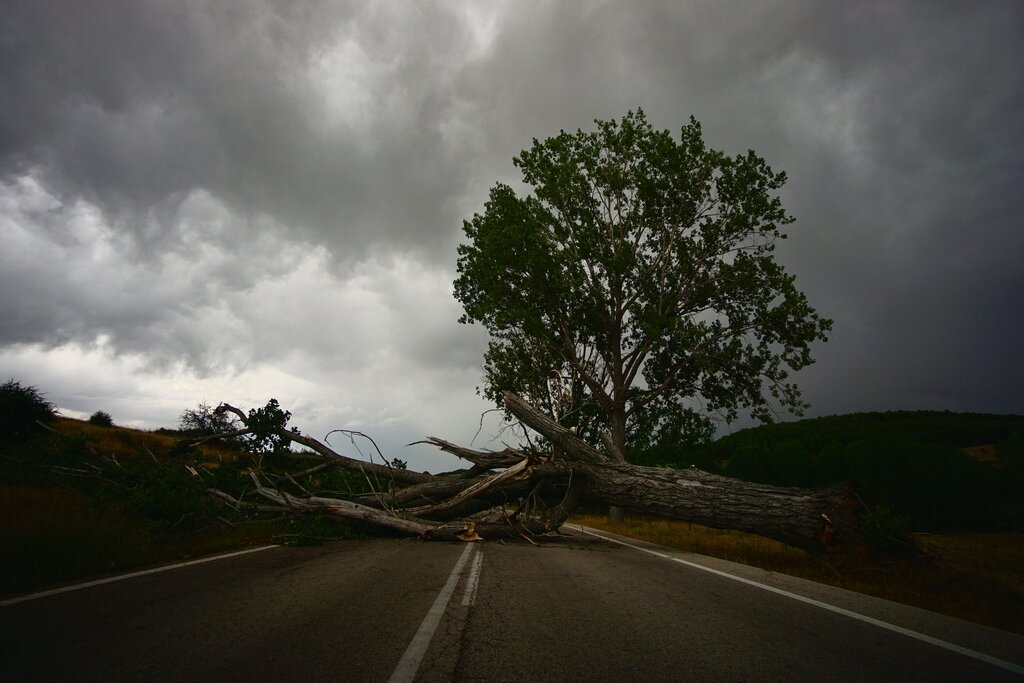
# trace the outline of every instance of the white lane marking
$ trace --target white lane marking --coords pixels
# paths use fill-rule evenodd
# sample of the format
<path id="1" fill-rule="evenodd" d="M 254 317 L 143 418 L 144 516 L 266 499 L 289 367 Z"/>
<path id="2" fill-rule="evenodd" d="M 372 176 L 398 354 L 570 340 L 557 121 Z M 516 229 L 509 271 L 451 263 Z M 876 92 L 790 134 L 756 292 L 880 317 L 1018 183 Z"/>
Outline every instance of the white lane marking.
<path id="1" fill-rule="evenodd" d="M 466 547 L 462 553 L 444 585 L 411 641 L 390 678 L 388 683 L 412 682 L 419 666 L 462 573 L 468 559 L 476 543 L 467 543 Z"/>
<path id="2" fill-rule="evenodd" d="M 279 547 L 278 545 L 268 545 L 235 552 L 198 559 L 120 575 L 62 587 L 0 601 L 0 607 L 6 606 L 59 594 L 83 589 L 146 575 L 158 573 L 193 565 L 229 558 Z"/>
<path id="3" fill-rule="evenodd" d="M 646 553 L 780 595 L 836 613 L 955 652 L 1019 674 L 1024 674 L 1024 667 L 1001 659 L 883 621 L 778 588 L 763 584 L 741 577 L 626 542 L 597 533 L 581 526 L 581 532 Z"/>
<path id="4" fill-rule="evenodd" d="M 465 591 L 462 602 L 462 606 L 471 606 L 474 604 L 480 577 L 482 561 L 482 548 L 474 556 L 472 565 L 467 580 Z"/>

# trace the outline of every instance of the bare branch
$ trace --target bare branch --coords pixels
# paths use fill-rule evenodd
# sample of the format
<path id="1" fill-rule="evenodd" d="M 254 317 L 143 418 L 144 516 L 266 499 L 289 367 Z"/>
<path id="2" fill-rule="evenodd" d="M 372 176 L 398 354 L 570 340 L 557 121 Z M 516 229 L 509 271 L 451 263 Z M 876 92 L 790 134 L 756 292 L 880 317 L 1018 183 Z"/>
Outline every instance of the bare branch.
<path id="1" fill-rule="evenodd" d="M 625 462 L 625 457 L 614 441 L 610 433 L 604 429 L 600 429 L 599 434 L 602 442 L 614 460 L 621 462 Z"/>
<path id="2" fill-rule="evenodd" d="M 516 478 L 528 479 L 529 460 L 523 460 L 515 465 L 501 472 L 465 488 L 457 495 L 442 503 L 426 507 L 407 509 L 406 511 L 411 514 L 428 516 L 435 513 L 451 509 L 479 495 L 502 482 Z"/>
<path id="3" fill-rule="evenodd" d="M 339 499 L 312 496 L 301 498 L 262 486 L 254 472 L 250 474 L 257 485 L 256 492 L 281 506 L 309 512 L 322 511 L 335 516 L 360 519 L 383 526 L 422 536 L 432 528 L 431 524 L 402 517 L 352 502 Z"/>
<path id="4" fill-rule="evenodd" d="M 496 468 L 511 467 L 528 458 L 530 454 L 525 451 L 509 448 L 499 452 L 476 450 L 459 446 L 440 438 L 431 436 L 424 440 L 413 442 L 406 445 L 428 444 L 436 447 L 443 451 L 488 469 Z"/>
<path id="5" fill-rule="evenodd" d="M 336 462 L 342 468 L 406 483 L 421 483 L 433 479 L 433 475 L 409 470 L 401 470 L 384 465 L 357 460 L 340 454 L 316 439 L 282 428 L 277 428 L 274 433 L 292 442 L 305 446 L 323 457 Z M 236 415 L 242 422 L 248 426 L 248 417 L 239 409 L 223 402 L 216 410 L 220 412 L 228 411 Z"/>
<path id="6" fill-rule="evenodd" d="M 554 422 L 551 418 L 531 406 L 513 393 L 507 391 L 503 394 L 506 408 L 527 425 L 550 440 L 556 446 L 561 449 L 572 458 L 588 464 L 596 464 L 610 461 L 608 457 L 579 439 L 568 430 Z"/>
<path id="7" fill-rule="evenodd" d="M 204 443 L 214 440 L 231 438 L 251 434 L 251 430 L 247 429 L 240 429 L 206 436 L 196 441 L 189 443 L 189 447 L 194 448 Z"/>

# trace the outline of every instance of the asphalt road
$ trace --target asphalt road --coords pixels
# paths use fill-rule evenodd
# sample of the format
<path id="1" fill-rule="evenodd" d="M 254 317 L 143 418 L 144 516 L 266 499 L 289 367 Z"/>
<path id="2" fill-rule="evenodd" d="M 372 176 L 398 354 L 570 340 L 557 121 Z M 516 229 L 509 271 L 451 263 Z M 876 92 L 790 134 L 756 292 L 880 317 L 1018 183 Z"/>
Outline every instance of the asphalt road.
<path id="1" fill-rule="evenodd" d="M 578 535 L 540 547 L 495 543 L 462 545 L 393 540 L 336 543 L 312 548 L 275 548 L 0 606 L 0 677 L 7 681 L 48 680 L 230 681 L 234 680 L 431 681 L 953 681 L 1024 680 L 1024 638 L 907 607 L 747 567 L 631 542 L 649 551 Z M 687 564 L 651 554 L 667 554 Z"/>

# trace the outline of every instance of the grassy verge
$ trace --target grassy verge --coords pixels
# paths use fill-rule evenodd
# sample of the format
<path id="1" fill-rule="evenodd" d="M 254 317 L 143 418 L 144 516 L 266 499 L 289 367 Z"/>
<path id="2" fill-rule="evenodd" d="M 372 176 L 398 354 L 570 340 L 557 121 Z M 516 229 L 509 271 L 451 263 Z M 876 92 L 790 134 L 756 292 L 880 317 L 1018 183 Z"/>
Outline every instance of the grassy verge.
<path id="1" fill-rule="evenodd" d="M 244 476 L 249 463 L 244 453 L 211 443 L 198 449 L 183 449 L 179 439 L 163 434 L 120 428 L 100 427 L 76 420 L 58 419 L 53 431 L 35 439 L 0 444 L 0 596 L 24 593 L 57 584 L 271 542 L 302 546 L 333 538 L 365 537 L 379 534 L 374 527 L 354 521 L 315 516 L 270 521 L 248 518 L 204 493 L 211 482 L 230 491 L 249 480 Z"/>
<path id="2" fill-rule="evenodd" d="M 5 520 L 0 529 L 0 547 L 4 547 L 4 558 L 0 566 L 0 594 L 8 595 L 27 592 L 45 586 L 263 544 L 305 545 L 319 543 L 326 539 L 364 537 L 373 531 L 345 521 L 314 517 L 283 521 L 239 521 L 233 525 L 219 524 L 195 531 L 176 532 L 137 516 L 116 505 L 97 505 L 95 500 L 70 489 L 0 485 L 0 515 Z"/>
<path id="3" fill-rule="evenodd" d="M 610 522 L 604 515 L 577 515 L 570 521 L 638 539 L 804 578 L 926 609 L 1014 632 L 1024 634 L 1024 534 L 928 534 L 913 537 L 926 553 L 866 552 L 858 555 L 816 557 L 772 540 L 748 534 L 712 529 L 695 524 L 629 514 L 622 523 Z"/>

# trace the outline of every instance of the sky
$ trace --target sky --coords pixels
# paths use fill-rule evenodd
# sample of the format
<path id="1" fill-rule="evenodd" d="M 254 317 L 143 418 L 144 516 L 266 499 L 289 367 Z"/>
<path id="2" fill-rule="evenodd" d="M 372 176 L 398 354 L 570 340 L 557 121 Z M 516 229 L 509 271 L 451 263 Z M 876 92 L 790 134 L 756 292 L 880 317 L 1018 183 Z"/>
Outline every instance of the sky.
<path id="1" fill-rule="evenodd" d="M 487 333 L 456 322 L 462 310 L 451 294 L 463 220 L 482 210 L 490 186 L 519 181 L 511 158 L 540 139 L 643 108 L 654 127 L 678 131 L 693 114 L 702 124 L 708 145 L 734 155 L 753 149 L 790 178 L 780 196 L 795 220 L 776 254 L 819 313 L 835 320 L 830 342 L 813 347 L 817 363 L 796 376 L 812 416 L 899 408 L 1024 414 L 1024 154 L 1024 6 L 1017 2 L 645 2 L 268 2 L 3 0 L 0 27 L 0 376 L 38 387 L 66 415 L 80 418 L 104 409 L 119 425 L 174 428 L 182 411 L 201 402 L 260 407 L 273 397 L 294 414 L 291 424 L 318 438 L 339 427 L 373 435 L 387 455 L 433 471 L 457 466 L 453 458 L 407 443 L 431 435 L 488 448 L 510 437 L 477 394 Z M 340 451 L 356 456 L 353 445 L 333 438 Z"/>

